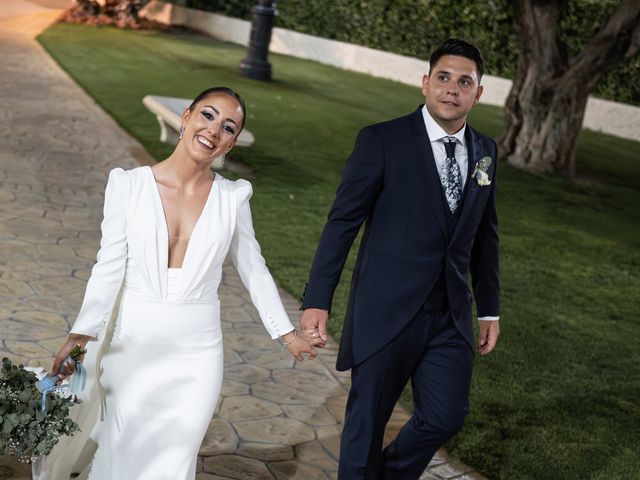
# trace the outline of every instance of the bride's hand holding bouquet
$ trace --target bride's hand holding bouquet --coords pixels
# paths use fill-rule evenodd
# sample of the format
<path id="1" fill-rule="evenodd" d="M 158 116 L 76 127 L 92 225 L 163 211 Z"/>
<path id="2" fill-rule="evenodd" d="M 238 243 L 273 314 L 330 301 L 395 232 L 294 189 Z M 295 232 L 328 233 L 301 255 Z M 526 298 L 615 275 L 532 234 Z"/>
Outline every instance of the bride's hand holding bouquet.
<path id="1" fill-rule="evenodd" d="M 50 373 L 52 375 L 58 375 L 61 381 L 73 373 L 75 366 L 75 362 L 82 362 L 84 359 L 85 347 L 91 338 L 90 336 L 75 334 L 69 334 L 65 342 L 60 348 L 57 353 Z M 79 348 L 83 351 L 73 359 L 73 362 L 64 362 L 68 357 L 72 356 L 71 353 Z"/>

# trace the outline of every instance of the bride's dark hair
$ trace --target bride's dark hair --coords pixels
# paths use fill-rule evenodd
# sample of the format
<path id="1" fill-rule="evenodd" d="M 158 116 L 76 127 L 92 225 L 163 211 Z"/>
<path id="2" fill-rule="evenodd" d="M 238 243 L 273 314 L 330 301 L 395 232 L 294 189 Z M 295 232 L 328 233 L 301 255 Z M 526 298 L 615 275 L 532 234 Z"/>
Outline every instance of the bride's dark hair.
<path id="1" fill-rule="evenodd" d="M 203 99 L 212 94 L 217 93 L 222 93 L 227 95 L 237 100 L 241 107 L 242 113 L 243 114 L 242 123 L 238 131 L 238 135 L 244 127 L 245 122 L 246 118 L 246 106 L 244 101 L 242 97 L 236 92 L 232 89 L 228 87 L 210 87 L 198 94 L 193 101 L 189 107 L 189 111 L 193 111 L 196 105 Z"/>

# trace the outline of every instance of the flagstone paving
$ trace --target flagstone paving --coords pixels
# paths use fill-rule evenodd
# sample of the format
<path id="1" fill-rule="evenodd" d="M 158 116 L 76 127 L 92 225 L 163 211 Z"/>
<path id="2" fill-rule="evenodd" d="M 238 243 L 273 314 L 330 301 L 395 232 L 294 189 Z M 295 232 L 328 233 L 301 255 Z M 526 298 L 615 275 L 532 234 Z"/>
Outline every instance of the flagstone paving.
<path id="1" fill-rule="evenodd" d="M 0 97 L 3 107 L 0 113 L 0 129 L 4 135 L 0 147 L 0 353 L 26 365 L 50 367 L 53 355 L 72 324 L 82 300 L 83 291 L 98 248 L 104 186 L 108 170 L 116 166 L 128 168 L 151 162 L 144 149 L 95 104 L 51 59 L 33 38 L 54 20 L 59 11 L 22 0 L 12 0 L 11 7 L 0 12 Z M 225 265 L 220 293 L 226 366 L 222 395 L 200 451 L 197 480 L 336 479 L 340 432 L 349 383 L 349 374 L 334 370 L 337 345 L 331 340 L 316 360 L 299 363 L 270 340 L 233 266 Z M 482 479 L 469 468 L 440 450 L 421 479 Z M 392 438 L 410 415 L 398 406 L 389 424 L 386 439 Z M 0 459 L 0 478 L 23 479 L 25 474 L 5 459 Z M 295 322 L 299 316 L 297 299 L 281 290 L 288 313 Z"/>

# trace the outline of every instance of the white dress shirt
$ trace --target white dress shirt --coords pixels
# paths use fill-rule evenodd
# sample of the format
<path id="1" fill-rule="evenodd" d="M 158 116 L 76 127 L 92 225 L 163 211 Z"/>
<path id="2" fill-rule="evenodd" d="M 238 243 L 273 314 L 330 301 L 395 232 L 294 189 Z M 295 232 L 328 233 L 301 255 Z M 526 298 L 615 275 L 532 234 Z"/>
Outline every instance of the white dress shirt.
<path id="1" fill-rule="evenodd" d="M 446 151 L 442 137 L 456 137 L 455 158 L 460 170 L 462 183 L 463 190 L 467 179 L 468 169 L 468 153 L 465 138 L 466 122 L 460 130 L 450 136 L 433 118 L 429 113 L 426 106 L 422 106 L 422 113 L 425 125 L 431 146 L 438 173 L 442 177 L 446 156 Z M 477 318 L 484 321 L 495 321 L 499 320 L 499 316 L 486 316 Z"/>
<path id="2" fill-rule="evenodd" d="M 434 158 L 439 175 L 442 178 L 446 156 L 446 152 L 444 142 L 442 141 L 443 137 L 456 137 L 455 152 L 455 158 L 460 170 L 462 183 L 463 190 L 467 179 L 468 169 L 468 155 L 465 137 L 466 124 L 457 132 L 451 135 L 446 132 L 430 115 L 425 106 L 423 106 L 422 111 L 423 117 L 428 135 L 430 140 Z"/>

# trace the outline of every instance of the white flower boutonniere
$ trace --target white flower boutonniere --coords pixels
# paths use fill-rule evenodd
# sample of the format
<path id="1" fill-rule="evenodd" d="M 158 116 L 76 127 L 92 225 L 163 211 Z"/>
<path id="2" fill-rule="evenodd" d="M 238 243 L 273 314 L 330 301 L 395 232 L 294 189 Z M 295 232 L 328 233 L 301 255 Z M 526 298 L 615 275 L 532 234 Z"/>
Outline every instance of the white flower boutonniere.
<path id="1" fill-rule="evenodd" d="M 487 172 L 492 162 L 492 157 L 486 156 L 476 163 L 475 169 L 472 175 L 476 180 L 480 187 L 491 185 L 491 181 Z"/>

